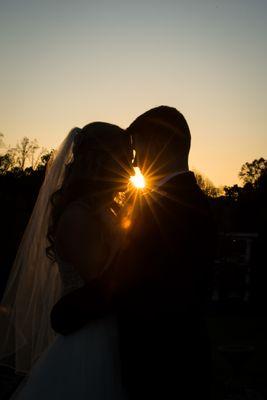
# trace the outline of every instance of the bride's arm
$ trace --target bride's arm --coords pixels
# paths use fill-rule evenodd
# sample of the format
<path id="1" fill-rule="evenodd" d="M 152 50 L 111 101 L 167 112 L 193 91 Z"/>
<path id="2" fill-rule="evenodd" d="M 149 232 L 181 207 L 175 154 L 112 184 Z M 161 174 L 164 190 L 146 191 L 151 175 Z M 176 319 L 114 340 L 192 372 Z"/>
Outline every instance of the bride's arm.
<path id="1" fill-rule="evenodd" d="M 129 289 L 128 280 L 121 277 L 119 282 L 114 280 L 113 267 L 112 267 L 105 271 L 101 276 L 94 279 L 87 283 L 82 287 L 77 289 L 62 297 L 54 306 L 50 315 L 51 325 L 54 331 L 63 335 L 68 335 L 80 329 L 88 323 L 88 322 L 99 319 L 117 311 L 127 301 L 129 294 Z"/>
<path id="2" fill-rule="evenodd" d="M 81 288 L 75 290 L 61 298 L 54 306 L 50 315 L 51 325 L 54 331 L 63 335 L 67 335 L 80 329 L 90 321 L 101 318 L 110 313 L 112 307 L 102 283 L 95 279 Z"/>
<path id="3" fill-rule="evenodd" d="M 75 290 L 61 298 L 52 309 L 51 316 L 51 325 L 54 331 L 63 335 L 68 335 L 80 329 L 90 321 L 99 319 L 109 314 L 117 311 L 128 300 L 130 290 L 129 279 L 126 277 L 120 276 L 120 280 L 114 280 L 114 271 L 113 267 L 117 268 L 116 262 L 115 265 L 106 270 L 101 276 L 90 281 L 81 288 Z"/>

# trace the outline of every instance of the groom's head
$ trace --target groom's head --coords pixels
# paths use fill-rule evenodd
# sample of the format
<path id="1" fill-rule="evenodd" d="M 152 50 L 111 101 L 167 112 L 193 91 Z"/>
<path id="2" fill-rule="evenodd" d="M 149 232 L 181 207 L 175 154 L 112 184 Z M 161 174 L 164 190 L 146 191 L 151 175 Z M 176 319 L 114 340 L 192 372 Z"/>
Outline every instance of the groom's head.
<path id="1" fill-rule="evenodd" d="M 166 106 L 159 106 L 148 111 L 138 117 L 127 129 L 128 133 L 132 135 L 135 149 L 137 153 L 137 162 L 144 174 L 149 168 L 151 173 L 155 172 L 160 175 L 164 175 L 179 170 L 188 170 L 188 158 L 190 147 L 191 137 L 188 125 L 184 117 L 179 111 L 174 108 Z"/>

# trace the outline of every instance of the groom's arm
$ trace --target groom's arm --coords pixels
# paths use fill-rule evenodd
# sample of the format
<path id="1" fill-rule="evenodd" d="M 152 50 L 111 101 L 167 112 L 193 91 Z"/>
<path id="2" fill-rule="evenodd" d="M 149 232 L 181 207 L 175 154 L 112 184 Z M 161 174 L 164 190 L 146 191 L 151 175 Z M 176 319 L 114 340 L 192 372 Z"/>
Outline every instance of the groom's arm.
<path id="1" fill-rule="evenodd" d="M 79 288 L 64 296 L 57 302 L 53 308 L 50 316 L 51 318 L 51 325 L 54 331 L 63 335 L 67 335 L 80 329 L 90 321 L 100 318 L 110 313 L 112 309 L 111 295 L 101 281 L 94 281 L 89 284 L 84 285 L 83 287 Z"/>
<path id="2" fill-rule="evenodd" d="M 118 310 L 127 299 L 130 288 L 129 277 L 121 274 L 119 279 L 115 281 L 116 272 L 114 268 L 110 268 L 99 278 L 97 278 L 86 284 L 82 287 L 71 292 L 60 299 L 54 306 L 50 314 L 51 325 L 54 331 L 63 335 L 67 335 L 80 329 L 88 323 L 88 322 L 99 319 L 109 314 Z"/>

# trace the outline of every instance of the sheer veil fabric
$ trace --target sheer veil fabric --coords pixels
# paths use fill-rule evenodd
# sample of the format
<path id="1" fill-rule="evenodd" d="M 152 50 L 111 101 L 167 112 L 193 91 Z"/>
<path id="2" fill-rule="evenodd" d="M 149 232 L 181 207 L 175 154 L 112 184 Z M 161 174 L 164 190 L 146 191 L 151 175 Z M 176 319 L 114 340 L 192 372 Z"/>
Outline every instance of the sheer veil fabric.
<path id="1" fill-rule="evenodd" d="M 50 261 L 46 254 L 46 248 L 48 244 L 46 236 L 49 222 L 50 208 L 50 197 L 61 185 L 64 177 L 65 167 L 72 160 L 73 154 L 72 150 L 75 136 L 80 132 L 81 128 L 74 128 L 70 132 L 57 151 L 53 160 L 48 165 L 45 178 L 41 188 L 33 211 L 24 234 L 15 259 L 1 304 L 0 317 L 0 364 L 13 367 L 19 373 L 28 373 L 34 363 L 48 346 L 54 341 L 55 335 L 50 326 L 50 311 L 60 296 L 62 284 L 57 263 Z"/>

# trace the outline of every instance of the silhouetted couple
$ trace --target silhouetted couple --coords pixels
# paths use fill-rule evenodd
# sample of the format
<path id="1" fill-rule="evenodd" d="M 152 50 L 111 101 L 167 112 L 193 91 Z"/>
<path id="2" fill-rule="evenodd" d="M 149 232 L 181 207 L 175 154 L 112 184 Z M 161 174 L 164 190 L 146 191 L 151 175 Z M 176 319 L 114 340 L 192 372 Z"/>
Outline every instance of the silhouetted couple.
<path id="1" fill-rule="evenodd" d="M 81 129 L 75 128 L 69 135 L 48 171 L 42 195 L 53 202 L 46 214 L 49 222 L 43 229 L 48 229 L 48 256 L 57 263 L 48 267 L 58 271 L 51 281 L 43 270 L 39 279 L 46 280 L 40 304 L 40 315 L 55 303 L 51 315 L 52 328 L 59 334 L 54 338 L 48 335 L 49 329 L 35 310 L 34 316 L 40 325 L 31 323 L 31 332 L 35 330 L 37 337 L 47 332 L 47 345 L 42 347 L 41 356 L 32 369 L 27 384 L 17 395 L 17 399 L 88 399 L 92 400 L 127 399 L 206 399 L 210 398 L 211 368 L 210 346 L 203 312 L 209 289 L 211 259 L 213 250 L 213 224 L 207 199 L 198 186 L 194 174 L 188 169 L 188 158 L 190 147 L 190 131 L 184 116 L 174 108 L 162 106 L 150 110 L 138 117 L 125 131 L 116 126 L 104 123 L 92 123 Z M 132 166 L 138 166 L 146 178 L 146 188 L 139 190 L 129 186 L 129 177 L 134 174 Z M 35 294 L 39 292 L 36 280 L 32 284 Z M 55 280 L 61 284 L 60 294 L 55 294 L 59 287 Z M 55 185 L 52 180 L 62 175 Z M 39 200 L 39 208 L 45 206 Z M 29 295 L 29 304 L 34 297 Z"/>

